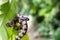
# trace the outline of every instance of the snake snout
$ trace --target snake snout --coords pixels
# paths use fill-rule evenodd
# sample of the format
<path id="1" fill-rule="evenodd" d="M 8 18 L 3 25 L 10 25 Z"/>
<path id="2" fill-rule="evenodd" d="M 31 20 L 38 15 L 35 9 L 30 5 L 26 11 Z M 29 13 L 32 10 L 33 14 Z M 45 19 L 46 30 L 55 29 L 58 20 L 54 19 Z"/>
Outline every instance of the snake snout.
<path id="1" fill-rule="evenodd" d="M 26 18 L 27 21 L 29 21 L 29 18 Z"/>

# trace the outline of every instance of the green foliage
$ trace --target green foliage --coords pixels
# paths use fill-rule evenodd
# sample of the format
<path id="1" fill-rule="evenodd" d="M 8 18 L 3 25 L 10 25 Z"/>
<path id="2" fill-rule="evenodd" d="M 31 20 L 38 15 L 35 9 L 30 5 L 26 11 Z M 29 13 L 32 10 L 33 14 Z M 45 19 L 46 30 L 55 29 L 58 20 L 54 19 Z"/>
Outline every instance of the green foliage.
<path id="1" fill-rule="evenodd" d="M 60 0 L 18 0 L 17 2 L 16 0 L 12 0 L 11 2 L 9 0 L 7 2 L 1 5 L 0 11 L 2 11 L 2 14 L 0 15 L 0 36 L 1 36 L 1 38 L 4 38 L 2 40 L 8 40 L 9 39 L 9 40 L 14 40 L 15 36 L 20 32 L 20 30 L 17 31 L 17 30 L 14 30 L 13 27 L 10 27 L 8 28 L 6 27 L 6 23 L 9 22 L 14 19 L 17 14 L 18 13 L 20 12 L 21 15 L 27 15 L 28 16 L 28 15 L 32 15 L 33 18 L 32 20 L 37 21 L 39 25 L 38 27 L 39 27 L 38 31 L 40 35 L 47 37 L 53 34 L 50 34 L 50 31 L 53 31 L 54 30 L 53 27 L 55 27 L 52 25 L 57 22 L 57 21 L 60 22 L 60 18 L 59 18 L 60 17 L 60 14 L 59 14 L 60 12 L 58 14 L 57 11 L 58 9 L 60 9 L 60 8 L 58 8 L 60 3 Z M 28 40 L 28 34 L 26 34 L 21 40 Z M 60 37 L 55 35 L 56 38 L 56 40 L 60 40 L 59 38 Z M 57 33 L 57 35 L 60 35 L 59 32 L 54 32 Z M 18 27 L 20 24 L 19 23 L 16 24 Z M 59 25 L 60 23 L 58 23 Z M 5 1 L 5 0 L 4 0 Z M 57 14 L 57 15 L 56 14 Z M 56 16 L 55 16 L 56 15 Z M 56 19 L 56 20 L 55 20 Z"/>
<path id="2" fill-rule="evenodd" d="M 46 14 L 45 13 L 45 18 L 44 19 L 40 24 L 39 22 L 39 27 L 38 31 L 40 35 L 41 36 L 45 37 L 49 37 L 53 36 L 53 31 L 54 33 L 53 29 L 54 31 L 53 26 L 55 28 L 54 26 L 53 25 L 56 21 L 55 18 L 56 13 L 54 13 L 57 9 L 57 7 L 56 7 L 52 9 L 50 13 Z M 54 23 L 50 23 L 53 22 L 54 22 Z M 56 26 L 56 28 L 56 30 L 57 28 Z M 51 33 L 51 34 L 50 35 L 50 33 Z"/>
<path id="3" fill-rule="evenodd" d="M 51 26 L 52 28 L 51 24 L 45 21 L 43 21 L 43 22 L 39 24 L 39 28 L 38 31 L 40 36 L 47 37 L 51 37 L 50 32 L 51 30 L 52 32 Z M 48 27 L 48 25 L 49 25 L 49 26 Z"/>
<path id="4" fill-rule="evenodd" d="M 2 39 L 3 40 L 9 40 L 9 38 L 10 36 L 8 35 L 12 35 L 7 33 L 10 32 L 12 31 L 9 29 L 11 31 L 6 30 L 9 28 L 6 27 L 6 23 L 10 21 L 14 18 L 17 13 L 16 12 L 17 8 L 16 10 L 17 7 L 15 3 L 17 1 L 12 1 L 12 3 L 10 5 L 9 2 L 5 3 L 6 4 L 1 5 L 1 11 L 3 12 L 0 16 L 0 21 L 1 19 L 0 23 L 1 21 L 0 26 L 0 35 Z M 9 32 L 7 32 L 7 31 L 8 31 Z"/>
<path id="5" fill-rule="evenodd" d="M 2 5 L 1 6 L 1 10 L 3 13 L 7 13 L 9 11 L 10 7 L 9 2 L 7 2 Z"/>
<path id="6" fill-rule="evenodd" d="M 60 21 L 60 10 L 59 10 L 56 15 L 57 16 L 55 16 L 58 21 Z"/>
<path id="7" fill-rule="evenodd" d="M 11 2 L 9 1 L 1 5 L 1 9 L 2 13 L 0 16 L 0 36 L 2 40 L 15 40 L 13 39 L 17 36 L 15 35 L 19 35 L 17 34 L 21 32 L 21 30 L 17 30 L 19 31 L 13 29 L 13 27 L 7 27 L 6 24 L 14 19 L 18 13 L 18 4 L 16 0 L 12 0 Z M 27 34 L 20 40 L 28 40 L 28 34 Z M 17 27 L 18 26 L 21 24 L 17 23 Z"/>
<path id="8" fill-rule="evenodd" d="M 54 39 L 56 40 L 60 40 L 60 28 L 59 28 L 55 31 L 54 35 Z"/>

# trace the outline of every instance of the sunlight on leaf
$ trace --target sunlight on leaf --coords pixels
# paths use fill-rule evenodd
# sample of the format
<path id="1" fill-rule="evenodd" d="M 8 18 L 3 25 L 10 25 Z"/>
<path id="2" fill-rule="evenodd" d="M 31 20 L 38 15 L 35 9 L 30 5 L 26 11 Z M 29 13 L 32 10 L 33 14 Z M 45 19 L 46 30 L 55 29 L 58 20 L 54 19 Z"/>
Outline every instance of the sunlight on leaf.
<path id="1" fill-rule="evenodd" d="M 12 0 L 11 3 L 8 2 L 2 5 L 1 6 L 1 10 L 3 13 L 4 14 L 0 15 L 0 38 L 2 38 L 2 40 L 14 40 L 14 39 L 16 36 L 20 31 L 19 29 L 19 31 L 15 30 L 11 27 L 7 27 L 6 24 L 7 23 L 14 19 L 18 12 L 18 8 L 17 10 L 18 6 L 18 5 L 16 1 L 17 0 Z M 22 38 L 22 40 L 27 40 L 28 39 L 28 35 L 25 36 L 27 37 Z M 26 39 L 24 39 L 24 38 L 25 38 Z"/>
<path id="2" fill-rule="evenodd" d="M 28 33 L 26 33 L 26 35 L 20 40 L 29 40 L 28 35 Z"/>
<path id="3" fill-rule="evenodd" d="M 7 0 L 0 0 L 0 5 L 4 4 L 5 3 L 9 1 Z"/>
<path id="4" fill-rule="evenodd" d="M 8 28 L 6 28 L 6 23 L 10 21 L 14 18 L 17 13 L 16 13 L 17 6 L 16 6 L 17 4 L 15 4 L 16 3 L 16 1 L 14 1 L 10 4 L 7 2 L 7 4 L 3 5 L 2 9 L 4 13 L 2 15 L 0 15 L 1 24 L 0 24 L 1 26 L 0 26 L 0 36 L 1 36 L 2 40 L 9 40 L 9 36 L 10 34 L 8 34 L 7 30 Z M 7 6 L 10 5 L 10 8 Z M 7 8 L 9 8 L 8 10 Z M 7 4 L 8 4 L 8 5 Z M 6 14 L 5 14 L 6 13 Z M 10 29 L 9 30 L 10 30 Z"/>

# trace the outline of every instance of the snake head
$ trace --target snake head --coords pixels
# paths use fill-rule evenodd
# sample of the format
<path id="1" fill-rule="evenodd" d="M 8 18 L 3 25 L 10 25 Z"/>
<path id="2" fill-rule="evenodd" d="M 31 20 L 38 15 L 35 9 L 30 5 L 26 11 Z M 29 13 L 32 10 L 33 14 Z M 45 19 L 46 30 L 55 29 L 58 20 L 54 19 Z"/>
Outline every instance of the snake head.
<path id="1" fill-rule="evenodd" d="M 29 18 L 22 16 L 21 15 L 20 20 L 26 21 L 29 21 Z"/>
<path id="2" fill-rule="evenodd" d="M 18 17 L 17 16 L 14 20 L 13 18 L 13 21 L 7 23 L 6 26 L 10 27 L 14 25 L 18 22 L 21 21 L 19 22 L 25 21 L 29 21 L 29 18 L 22 16 Z"/>

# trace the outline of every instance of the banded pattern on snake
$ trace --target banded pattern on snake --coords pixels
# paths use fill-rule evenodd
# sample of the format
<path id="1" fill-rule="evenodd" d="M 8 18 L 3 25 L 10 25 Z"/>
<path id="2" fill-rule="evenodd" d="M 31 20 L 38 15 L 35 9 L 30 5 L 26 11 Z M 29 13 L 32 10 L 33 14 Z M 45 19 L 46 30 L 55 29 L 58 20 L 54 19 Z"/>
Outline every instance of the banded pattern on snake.
<path id="1" fill-rule="evenodd" d="M 16 36 L 14 40 L 20 40 L 26 33 L 28 28 L 27 21 L 30 19 L 22 16 L 18 17 L 20 16 L 16 17 L 13 21 L 7 23 L 6 25 L 10 27 L 13 25 L 13 28 L 16 30 L 21 30 L 21 32 Z M 17 27 L 16 24 L 17 23 L 21 24 L 21 26 Z"/>

